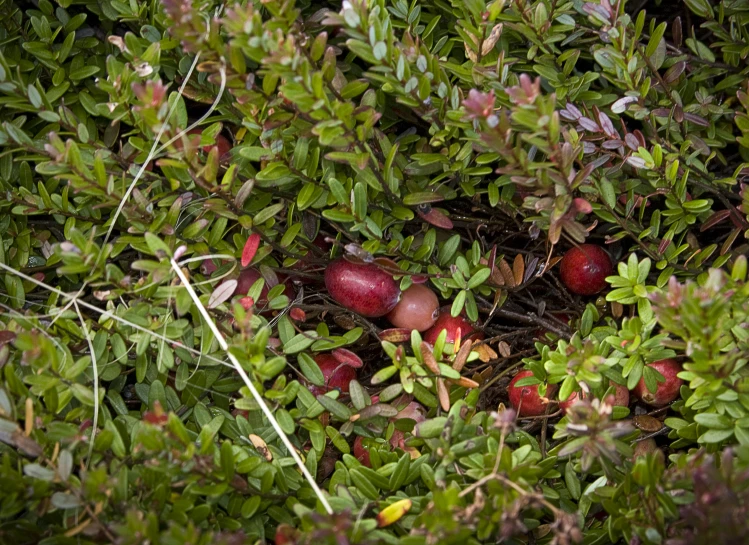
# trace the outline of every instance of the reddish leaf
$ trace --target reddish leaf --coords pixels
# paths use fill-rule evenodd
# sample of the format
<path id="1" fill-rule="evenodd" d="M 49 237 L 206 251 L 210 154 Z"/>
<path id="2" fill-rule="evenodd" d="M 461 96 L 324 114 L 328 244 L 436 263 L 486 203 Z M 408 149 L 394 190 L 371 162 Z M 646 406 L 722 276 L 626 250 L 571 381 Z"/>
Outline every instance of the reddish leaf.
<path id="1" fill-rule="evenodd" d="M 631 150 L 636 151 L 639 149 L 639 142 L 636 136 L 632 133 L 628 133 L 625 137 L 625 141 L 627 145 Z"/>
<path id="2" fill-rule="evenodd" d="M 588 131 L 593 132 L 600 132 L 600 128 L 597 123 L 590 119 L 586 117 L 581 117 L 578 122 L 582 128 Z"/>
<path id="3" fill-rule="evenodd" d="M 598 118 L 599 124 L 608 136 L 618 138 L 619 135 L 609 117 L 603 112 L 598 112 Z"/>
<path id="4" fill-rule="evenodd" d="M 242 267 L 245 267 L 249 265 L 254 257 L 258 249 L 260 242 L 260 235 L 256 233 L 252 233 L 248 238 L 243 249 L 241 260 Z"/>
<path id="5" fill-rule="evenodd" d="M 346 349 L 342 348 L 338 348 L 332 352 L 333 357 L 339 362 L 354 368 L 360 368 L 363 366 L 363 362 L 359 356 L 352 352 Z"/>
<path id="6" fill-rule="evenodd" d="M 446 215 L 437 209 L 433 208 L 429 208 L 425 211 L 422 211 L 421 208 L 417 208 L 416 213 L 420 218 L 434 226 L 448 230 L 453 229 L 453 223 Z"/>
<path id="7" fill-rule="evenodd" d="M 470 389 L 477 388 L 481 385 L 479 383 L 473 380 L 466 377 L 461 377 L 459 380 L 450 379 L 451 383 L 456 385 L 462 387 Z"/>
<path id="8" fill-rule="evenodd" d="M 744 229 L 738 228 L 731 231 L 731 232 L 721 247 L 720 255 L 724 255 L 728 252 L 738 236 Z"/>
<path id="9" fill-rule="evenodd" d="M 521 254 L 517 254 L 514 260 L 513 265 L 513 274 L 516 285 L 522 285 L 525 271 L 525 264 L 523 256 Z"/>
<path id="10" fill-rule="evenodd" d="M 722 222 L 730 216 L 731 212 L 730 210 L 719 210 L 711 215 L 700 227 L 700 232 L 703 232 L 708 229 Z"/>
<path id="11" fill-rule="evenodd" d="M 707 127 L 710 125 L 707 120 L 697 115 L 689 113 L 684 113 L 684 119 L 690 122 L 700 126 Z"/>
<path id="12" fill-rule="evenodd" d="M 380 340 L 389 342 L 393 343 L 397 343 L 406 342 L 410 340 L 411 336 L 411 330 L 403 328 L 390 328 L 392 329 L 387 329 L 380 332 L 379 335 Z"/>
<path id="13" fill-rule="evenodd" d="M 468 357 L 470 355 L 472 347 L 472 340 L 469 339 L 461 346 L 456 356 L 452 366 L 454 370 L 460 372 L 464 367 Z"/>
<path id="14" fill-rule="evenodd" d="M 142 420 L 153 425 L 161 425 L 167 422 L 168 416 L 164 414 L 158 415 L 149 411 L 145 411 L 147 412 L 143 413 Z"/>
<path id="15" fill-rule="evenodd" d="M 440 376 L 440 370 L 433 354 L 432 349 L 428 343 L 422 341 L 420 348 L 424 363 L 429 370 L 436 375 Z"/>
<path id="16" fill-rule="evenodd" d="M 447 387 L 443 378 L 437 378 L 437 392 L 441 407 L 445 411 L 449 411 L 450 407 L 449 393 Z"/>
<path id="17" fill-rule="evenodd" d="M 293 320 L 301 322 L 305 322 L 306 320 L 306 313 L 301 309 L 297 307 L 293 307 L 290 311 L 290 316 Z"/>
<path id="18" fill-rule="evenodd" d="M 683 61 L 678 61 L 667 70 L 664 75 L 663 78 L 665 82 L 670 84 L 678 80 L 681 75 L 686 69 L 686 63 Z"/>

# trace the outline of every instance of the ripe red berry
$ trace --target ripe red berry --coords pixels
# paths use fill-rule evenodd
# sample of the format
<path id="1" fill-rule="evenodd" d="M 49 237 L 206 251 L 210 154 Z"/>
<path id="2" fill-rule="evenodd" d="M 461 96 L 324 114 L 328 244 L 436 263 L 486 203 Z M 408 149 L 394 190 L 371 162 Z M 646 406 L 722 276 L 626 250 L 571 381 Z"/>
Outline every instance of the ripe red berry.
<path id="1" fill-rule="evenodd" d="M 325 271 L 325 284 L 329 294 L 337 302 L 346 308 L 365 317 L 381 317 L 390 312 L 398 303 L 401 293 L 397 284 L 391 275 L 373 264 L 354 263 L 343 259 L 339 259 L 329 264 Z"/>
<path id="2" fill-rule="evenodd" d="M 615 389 L 614 398 L 614 406 L 627 407 L 629 404 L 630 394 L 628 389 L 624 386 L 611 382 Z M 561 409 L 565 415 L 567 411 L 578 399 L 578 392 L 574 392 L 564 401 L 559 403 L 560 410 Z"/>
<path id="3" fill-rule="evenodd" d="M 548 403 L 538 393 L 538 385 L 515 386 L 516 383 L 523 378 L 534 376 L 530 370 L 522 370 L 512 379 L 508 387 L 508 394 L 511 405 L 518 411 L 518 415 L 522 417 L 537 416 L 545 414 Z M 556 389 L 556 385 L 547 385 L 546 397 L 550 397 Z"/>
<path id="4" fill-rule="evenodd" d="M 652 392 L 648 390 L 643 376 L 633 390 L 633 392 L 640 400 L 649 405 L 656 407 L 664 406 L 677 399 L 683 380 L 678 377 L 678 373 L 682 371 L 681 365 L 673 359 L 664 359 L 652 363 L 647 366 L 657 371 L 665 378 L 665 382 L 658 382 L 656 391 Z"/>
<path id="5" fill-rule="evenodd" d="M 376 450 L 379 453 L 384 453 L 390 451 L 390 445 L 387 443 L 377 439 L 357 436 L 354 442 L 353 449 L 353 454 L 365 467 L 371 467 L 371 452 Z"/>
<path id="6" fill-rule="evenodd" d="M 261 273 L 257 269 L 251 268 L 241 271 L 237 281 L 237 285 L 233 295 L 246 295 L 254 283 L 262 277 Z M 266 281 L 261 291 L 260 296 L 256 303 L 257 308 L 264 308 L 268 303 L 267 296 L 271 288 Z M 284 294 L 288 297 L 290 301 L 294 299 L 295 295 L 294 290 L 290 285 L 284 283 Z"/>
<path id="7" fill-rule="evenodd" d="M 288 268 L 294 271 L 299 271 L 299 273 L 309 273 L 307 274 L 290 274 L 295 283 L 306 285 L 318 283 L 320 278 L 312 274 L 316 260 L 322 260 L 311 250 L 302 250 L 298 253 L 304 253 L 303 257 L 292 264 Z M 329 253 L 331 245 L 325 239 L 325 235 L 321 233 L 312 241 L 312 244 L 326 253 Z"/>
<path id="8" fill-rule="evenodd" d="M 366 467 L 371 467 L 371 464 L 369 452 L 369 445 L 365 446 L 364 443 L 364 438 L 361 436 L 356 436 L 353 447 L 353 453 L 354 457 Z"/>
<path id="9" fill-rule="evenodd" d="M 434 325 L 438 315 L 439 300 L 433 291 L 423 284 L 414 284 L 402 293 L 401 298 L 392 311 L 386 316 L 392 325 L 398 328 L 415 329 L 420 332 L 425 331 Z"/>
<path id="10" fill-rule="evenodd" d="M 561 280 L 571 292 L 581 295 L 593 295 L 598 293 L 606 287 L 605 278 L 613 274 L 613 266 L 609 254 L 599 246 L 588 244 L 583 244 L 568 251 L 561 260 L 560 271 Z"/>
<path id="11" fill-rule="evenodd" d="M 464 340 L 468 338 L 479 339 L 483 339 L 483 333 L 477 330 L 476 326 L 467 320 L 464 316 L 460 315 L 456 317 L 451 317 L 450 307 L 446 306 L 441 309 L 438 317 L 433 326 L 424 334 L 423 340 L 433 346 L 443 329 L 447 331 L 446 343 L 454 343 L 458 335 L 458 330 L 460 330 L 460 337 Z"/>
<path id="12" fill-rule="evenodd" d="M 315 395 L 321 395 L 334 389 L 338 389 L 343 393 L 349 393 L 349 385 L 352 380 L 356 379 L 357 374 L 355 368 L 343 363 L 330 354 L 319 354 L 313 358 L 318 365 L 323 375 L 325 381 L 324 386 L 309 385 L 309 390 Z"/>

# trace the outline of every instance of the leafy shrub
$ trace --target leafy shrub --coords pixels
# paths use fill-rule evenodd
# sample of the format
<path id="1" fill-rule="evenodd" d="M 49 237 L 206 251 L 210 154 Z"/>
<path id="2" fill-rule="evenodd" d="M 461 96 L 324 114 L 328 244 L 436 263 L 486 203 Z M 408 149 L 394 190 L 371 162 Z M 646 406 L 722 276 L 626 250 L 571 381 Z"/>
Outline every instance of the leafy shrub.
<path id="1" fill-rule="evenodd" d="M 749 152 L 746 20 L 749 6 L 744 0 L 664 2 L 517 0 L 426 2 L 346 0 L 336 4 L 267 0 L 241 3 L 38 0 L 32 4 L 3 1 L 0 29 L 0 319 L 0 535 L 2 543 L 400 543 L 697 544 L 740 543 L 746 532 L 749 421 L 747 245 L 749 197 L 743 184 Z M 425 335 L 353 313 L 330 297 L 321 279 L 327 263 L 341 257 L 375 265 L 397 279 L 401 291 L 416 283 L 429 285 L 452 317 L 464 316 L 474 330 L 424 343 Z M 585 241 L 604 244 L 619 265 L 599 298 L 574 297 L 559 281 L 556 265 L 565 249 Z M 665 378 L 647 364 L 669 358 L 682 363 L 680 398 L 666 407 L 613 406 L 615 385 L 655 390 Z M 533 373 L 516 384 L 548 398 L 546 415 L 524 419 L 508 406 L 507 381 L 521 365 Z M 330 354 L 359 371 L 348 392 L 324 390 L 326 376 L 314 356 Z"/>

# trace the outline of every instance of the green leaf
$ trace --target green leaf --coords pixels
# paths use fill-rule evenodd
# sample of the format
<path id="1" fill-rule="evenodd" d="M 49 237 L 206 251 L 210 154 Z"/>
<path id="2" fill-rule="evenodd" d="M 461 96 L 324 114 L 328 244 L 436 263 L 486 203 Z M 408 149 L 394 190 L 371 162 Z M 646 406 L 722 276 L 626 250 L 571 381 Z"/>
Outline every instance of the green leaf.
<path id="1" fill-rule="evenodd" d="M 439 202 L 443 201 L 445 199 L 440 194 L 429 192 L 417 192 L 406 195 L 403 199 L 403 203 L 409 206 Z"/>
<path id="2" fill-rule="evenodd" d="M 319 403 L 328 411 L 341 420 L 349 420 L 352 414 L 350 410 L 343 404 L 326 395 L 318 395 L 316 398 Z"/>
<path id="3" fill-rule="evenodd" d="M 665 21 L 655 28 L 648 42 L 645 52 L 646 57 L 652 57 L 656 51 L 668 25 Z"/>
<path id="4" fill-rule="evenodd" d="M 408 475 L 411 463 L 410 454 L 405 453 L 400 458 L 393 472 L 390 476 L 389 485 L 389 489 L 393 491 L 400 489 Z"/>
<path id="5" fill-rule="evenodd" d="M 572 461 L 569 461 L 565 466 L 565 471 L 564 476 L 566 485 L 571 497 L 576 500 L 580 499 L 581 491 L 581 484 L 576 472 Z"/>
<path id="6" fill-rule="evenodd" d="M 698 440 L 701 443 L 715 444 L 720 443 L 730 438 L 734 432 L 732 428 L 727 430 L 710 430 L 701 435 Z"/>
<path id="7" fill-rule="evenodd" d="M 734 422 L 729 418 L 723 415 L 719 415 L 714 413 L 702 413 L 694 415 L 695 422 L 706 427 L 713 429 L 729 430 L 734 426 Z"/>
<path id="8" fill-rule="evenodd" d="M 349 473 L 352 481 L 358 491 L 365 497 L 371 500 L 375 500 L 379 498 L 379 494 L 373 484 L 364 476 L 359 468 L 353 468 Z"/>
<path id="9" fill-rule="evenodd" d="M 308 331 L 308 332 L 297 334 L 286 343 L 284 343 L 284 354 L 295 354 L 309 348 L 317 339 L 317 333 L 313 331 Z"/>
<path id="10" fill-rule="evenodd" d="M 90 77 L 98 73 L 100 69 L 96 66 L 83 66 L 79 68 L 69 71 L 68 76 L 72 81 L 79 81 Z"/>
<path id="11" fill-rule="evenodd" d="M 298 354 L 297 360 L 300 366 L 301 371 L 305 378 L 310 381 L 314 385 L 319 386 L 323 386 L 325 382 L 324 376 L 318 365 L 312 357 L 305 353 Z"/>
<path id="12" fill-rule="evenodd" d="M 487 267 L 482 267 L 470 278 L 467 284 L 467 288 L 473 290 L 484 284 L 491 274 L 491 270 Z"/>

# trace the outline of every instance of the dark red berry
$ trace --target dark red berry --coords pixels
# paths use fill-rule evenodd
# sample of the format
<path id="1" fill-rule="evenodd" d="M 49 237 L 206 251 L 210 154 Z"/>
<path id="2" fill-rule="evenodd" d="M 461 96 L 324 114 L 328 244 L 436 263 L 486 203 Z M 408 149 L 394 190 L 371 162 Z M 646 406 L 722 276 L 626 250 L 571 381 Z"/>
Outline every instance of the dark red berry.
<path id="1" fill-rule="evenodd" d="M 393 309 L 397 304 L 401 294 L 399 287 L 391 275 L 373 264 L 354 263 L 341 258 L 329 264 L 325 271 L 325 284 L 329 294 L 337 302 L 346 308 L 365 317 L 380 317 L 385 315 Z"/>
<path id="2" fill-rule="evenodd" d="M 402 293 L 401 298 L 393 310 L 386 316 L 393 326 L 423 332 L 433 326 L 438 316 L 439 301 L 435 293 L 425 285 L 421 284 L 414 284 Z"/>
<path id="3" fill-rule="evenodd" d="M 665 382 L 657 382 L 657 388 L 655 393 L 648 390 L 643 376 L 632 391 L 640 400 L 649 405 L 656 407 L 664 406 L 677 399 L 683 380 L 677 376 L 682 370 L 681 364 L 672 359 L 664 359 L 652 363 L 647 366 L 657 371 L 665 378 Z"/>
<path id="4" fill-rule="evenodd" d="M 357 436 L 354 442 L 353 451 L 353 455 L 364 465 L 371 468 L 371 453 L 376 450 L 379 453 L 384 453 L 390 451 L 390 444 L 377 439 Z"/>
<path id="5" fill-rule="evenodd" d="M 613 406 L 627 407 L 629 405 L 630 395 L 629 390 L 624 386 L 611 382 L 615 389 Z M 578 400 L 578 392 L 573 392 L 565 401 L 558 403 L 561 410 L 566 414 L 567 410 Z M 586 398 L 583 394 L 582 399 Z"/>
<path id="6" fill-rule="evenodd" d="M 521 379 L 534 375 L 530 370 L 522 370 L 512 379 L 508 387 L 508 393 L 510 402 L 513 408 L 517 409 L 519 417 L 539 416 L 545 414 L 548 403 L 548 401 L 542 398 L 538 392 L 539 385 L 528 385 L 518 387 L 514 385 Z M 547 385 L 546 398 L 552 396 L 557 387 L 556 385 Z"/>
<path id="7" fill-rule="evenodd" d="M 237 285 L 233 295 L 240 295 L 245 296 L 248 292 L 254 283 L 262 277 L 261 273 L 257 269 L 252 268 L 241 271 L 237 281 Z M 264 308 L 268 303 L 267 296 L 271 288 L 266 281 L 261 291 L 259 299 L 255 302 L 258 308 Z M 284 294 L 288 297 L 290 301 L 294 299 L 295 295 L 294 290 L 290 285 L 284 283 Z"/>
<path id="8" fill-rule="evenodd" d="M 291 276 L 294 282 L 305 285 L 312 284 L 319 282 L 319 276 L 313 275 L 316 262 L 324 259 L 318 257 L 316 253 L 311 250 L 303 249 L 299 251 L 300 254 L 304 253 L 303 257 L 292 264 L 288 268 L 294 271 L 307 274 L 292 274 Z M 329 253 L 331 245 L 325 239 L 325 235 L 321 233 L 311 243 L 324 252 Z"/>
<path id="9" fill-rule="evenodd" d="M 613 266 L 609 254 L 599 246 L 588 244 L 583 244 L 568 251 L 561 260 L 560 271 L 561 280 L 571 292 L 581 295 L 593 295 L 598 293 L 606 287 L 605 279 L 613 274 Z"/>
<path id="10" fill-rule="evenodd" d="M 369 444 L 365 448 L 364 442 L 364 438 L 361 436 L 356 436 L 353 447 L 353 453 L 354 457 L 366 467 L 371 467 L 371 464 L 369 452 Z"/>
<path id="11" fill-rule="evenodd" d="M 438 317 L 434 324 L 423 336 L 423 340 L 428 343 L 434 345 L 442 330 L 447 330 L 446 343 L 454 343 L 458 335 L 458 330 L 460 330 L 460 337 L 464 340 L 469 338 L 474 339 L 482 339 L 484 334 L 477 330 L 476 326 L 467 320 L 464 316 L 460 315 L 456 317 L 451 317 L 450 307 L 446 306 L 441 309 Z"/>
<path id="12" fill-rule="evenodd" d="M 334 389 L 338 389 L 343 393 L 349 393 L 349 383 L 357 377 L 356 369 L 345 363 L 343 363 L 330 354 L 319 354 L 313 358 L 318 365 L 323 375 L 325 381 L 323 386 L 310 385 L 309 390 L 316 395 L 321 395 Z"/>

